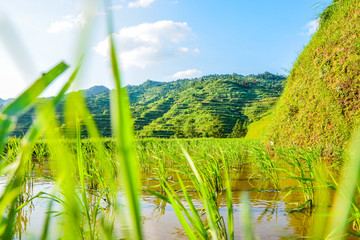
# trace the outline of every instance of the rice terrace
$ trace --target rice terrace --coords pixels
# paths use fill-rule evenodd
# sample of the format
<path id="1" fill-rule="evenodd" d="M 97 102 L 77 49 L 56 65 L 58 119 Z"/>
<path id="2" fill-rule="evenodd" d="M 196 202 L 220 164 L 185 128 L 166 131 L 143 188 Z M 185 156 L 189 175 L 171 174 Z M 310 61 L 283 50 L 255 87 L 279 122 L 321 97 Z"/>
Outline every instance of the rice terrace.
<path id="1" fill-rule="evenodd" d="M 247 239 L 360 239 L 360 0 L 242 1 L 136 0 L 74 0 L 32 1 L 15 0 L 0 2 L 0 214 L 0 239 Z"/>

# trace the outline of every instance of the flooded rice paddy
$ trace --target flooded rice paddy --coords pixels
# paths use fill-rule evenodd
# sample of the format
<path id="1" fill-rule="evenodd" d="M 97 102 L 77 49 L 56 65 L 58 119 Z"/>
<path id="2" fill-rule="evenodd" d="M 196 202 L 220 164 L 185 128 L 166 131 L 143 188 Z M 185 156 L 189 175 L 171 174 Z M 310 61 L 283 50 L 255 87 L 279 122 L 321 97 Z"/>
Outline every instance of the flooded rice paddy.
<path id="1" fill-rule="evenodd" d="M 244 204 L 241 197 L 244 192 L 248 192 L 249 196 L 253 227 L 255 234 L 261 239 L 299 239 L 311 235 L 312 217 L 312 210 L 306 209 L 296 212 L 289 212 L 293 209 L 297 207 L 304 202 L 303 195 L 298 192 L 292 192 L 290 195 L 288 190 L 276 191 L 270 181 L 258 175 L 253 175 L 254 169 L 246 165 L 242 165 L 240 169 L 232 169 L 230 176 L 232 190 L 234 209 L 234 221 L 235 239 L 240 239 L 243 235 L 243 224 L 241 219 L 242 205 Z M 142 190 L 141 198 L 142 214 L 142 221 L 145 239 L 187 239 L 174 211 L 170 204 Z M 29 203 L 19 211 L 16 223 L 15 239 L 39 239 L 44 225 L 49 199 L 45 198 L 36 198 Z M 48 171 L 43 169 L 36 172 L 33 176 L 29 178 L 23 190 L 23 195 L 28 198 L 36 195 L 42 192 L 50 194 L 54 193 L 54 181 L 40 176 Z M 219 210 L 226 224 L 226 192 L 218 192 L 218 202 Z M 52 218 L 51 223 L 50 239 L 55 239 L 61 237 L 61 233 L 57 232 L 57 225 L 62 224 L 60 216 Z M 144 174 L 142 182 L 143 188 L 150 188 L 158 184 L 157 178 L 152 173 Z M 201 209 L 201 203 L 197 198 L 195 191 L 188 191 L 192 196 L 196 208 Z M 61 211 L 61 205 L 55 204 L 52 210 L 53 217 Z M 0 184 L 1 186 L 5 185 L 6 178 L 2 176 Z M 289 179 L 279 180 L 289 185 Z M 121 238 L 120 227 L 118 227 L 118 237 Z M 106 210 L 106 202 L 102 201 L 102 204 Z M 118 198 L 122 198 L 121 192 Z"/>

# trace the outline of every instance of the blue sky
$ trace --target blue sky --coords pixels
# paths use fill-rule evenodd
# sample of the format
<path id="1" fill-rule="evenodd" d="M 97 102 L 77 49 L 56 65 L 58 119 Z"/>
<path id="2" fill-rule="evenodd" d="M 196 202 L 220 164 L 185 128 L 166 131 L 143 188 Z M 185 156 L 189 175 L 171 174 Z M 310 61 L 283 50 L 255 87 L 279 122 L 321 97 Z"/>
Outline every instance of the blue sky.
<path id="1" fill-rule="evenodd" d="M 86 52 L 86 61 L 77 87 L 82 89 L 97 85 L 112 87 L 109 66 L 106 20 L 106 15 L 109 9 L 113 10 L 115 29 L 114 37 L 119 50 L 124 84 L 139 84 L 149 79 L 160 81 L 169 81 L 181 78 L 189 78 L 212 74 L 237 73 L 244 75 L 268 71 L 273 73 L 286 74 L 303 48 L 316 30 L 318 14 L 332 1 L 328 0 L 255 0 L 251 1 L 239 0 L 227 0 L 223 1 L 209 0 L 114 0 L 108 10 L 103 6 L 102 1 L 52 0 L 39 0 L 33 1 L 14 0 L 0 2 L 0 98 L 7 98 L 16 96 L 41 74 L 63 59 L 73 67 L 84 48 Z M 46 95 L 52 95 L 71 73 L 70 69 L 47 91 Z M 91 25 L 93 29 L 86 42 L 78 40 Z"/>

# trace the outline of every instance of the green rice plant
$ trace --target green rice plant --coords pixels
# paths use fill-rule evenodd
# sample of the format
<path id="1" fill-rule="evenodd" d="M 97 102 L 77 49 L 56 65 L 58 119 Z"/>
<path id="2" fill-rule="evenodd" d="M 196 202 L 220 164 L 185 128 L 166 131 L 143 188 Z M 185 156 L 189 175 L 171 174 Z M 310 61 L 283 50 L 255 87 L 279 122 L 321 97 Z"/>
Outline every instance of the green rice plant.
<path id="1" fill-rule="evenodd" d="M 39 115 L 39 117 L 42 126 L 45 126 L 45 134 L 50 152 L 50 157 L 51 161 L 55 161 L 56 167 L 56 182 L 57 188 L 61 189 L 64 200 L 60 201 L 63 203 L 65 213 L 64 226 L 64 237 L 67 238 L 78 239 L 83 233 L 81 227 L 80 208 L 76 192 L 76 185 L 77 181 L 75 177 L 75 158 L 67 147 L 59 143 L 59 139 L 62 138 L 59 125 L 56 120 L 53 106 L 49 105 L 42 109 Z"/>
<path id="2" fill-rule="evenodd" d="M 316 170 L 315 174 L 316 182 L 314 183 L 316 186 L 315 198 L 316 200 L 314 222 L 312 233 L 312 239 L 323 239 L 325 232 L 325 223 L 327 218 L 329 214 L 329 209 L 331 197 L 330 194 L 329 182 L 328 182 L 331 177 L 329 175 L 329 171 L 327 167 L 324 163 L 319 163 L 313 168 Z"/>
<path id="3" fill-rule="evenodd" d="M 211 238 L 218 239 L 234 239 L 233 205 L 229 174 L 229 162 L 234 163 L 234 159 L 228 160 L 226 152 L 221 150 L 218 145 L 212 150 L 211 141 L 205 140 L 180 140 L 180 146 L 183 145 L 183 154 L 186 158 L 178 154 L 178 147 L 174 146 L 172 151 L 166 151 L 166 155 L 171 154 L 171 159 L 177 163 L 171 165 L 167 172 L 164 169 L 165 163 L 161 162 L 154 168 L 156 172 L 163 190 L 166 195 L 147 189 L 147 191 L 169 203 L 173 206 L 176 214 L 187 235 L 191 239 L 207 239 Z M 226 188 L 227 202 L 226 203 L 228 224 L 226 226 L 223 217 L 219 214 L 218 196 Z M 195 208 L 194 200 L 188 195 L 189 188 L 196 191 L 196 198 L 201 201 L 203 208 L 200 210 Z M 169 177 L 170 172 L 176 172 L 176 177 L 170 180 Z M 188 179 L 191 182 L 184 183 L 184 179 Z M 186 152 L 188 147 L 191 153 Z M 204 149 L 198 149 L 199 145 Z"/>
<path id="4" fill-rule="evenodd" d="M 39 132 L 36 128 L 32 128 L 22 141 L 21 145 L 21 149 L 17 158 L 12 164 L 3 171 L 1 168 L 1 172 L 7 174 L 10 180 L 0 198 L 0 213 L 3 215 L 0 228 L 0 236 L 5 239 L 12 238 L 13 230 L 13 225 L 15 220 L 16 212 L 15 206 L 17 201 L 26 172 L 26 166 L 31 156 L 31 152 L 34 142 L 39 138 Z M 0 139 L 0 149 L 3 150 L 6 137 L 10 132 L 10 127 L 14 122 L 18 116 L 35 103 L 36 99 L 47 86 L 68 67 L 65 63 L 60 63 L 50 71 L 39 79 L 15 100 L 2 110 L 2 115 L 3 117 L 0 121 L 1 128 Z"/>
<path id="5" fill-rule="evenodd" d="M 68 67 L 65 63 L 61 62 L 47 73 L 45 74 L 36 81 L 25 91 L 21 95 L 8 105 L 1 111 L 0 126 L 0 152 L 2 152 L 5 144 L 6 137 L 8 136 L 17 120 L 20 115 L 28 110 L 36 102 L 37 98 L 46 88 L 50 84 L 55 80 L 55 78 L 65 71 Z"/>
<path id="6" fill-rule="evenodd" d="M 78 154 L 77 158 L 80 169 L 79 174 L 75 174 L 75 159 L 65 144 L 61 144 L 62 134 L 55 117 L 54 109 L 60 102 L 74 80 L 78 72 L 79 68 L 78 66 L 67 82 L 54 99 L 38 108 L 38 116 L 37 118 L 23 139 L 19 155 L 14 163 L 5 170 L 11 180 L 6 186 L 5 190 L 0 200 L 0 205 L 2 206 L 1 213 L 6 209 L 7 215 L 2 214 L 4 217 L 1 223 L 1 238 L 10 239 L 13 233 L 13 228 L 16 212 L 14 209 L 20 199 L 20 189 L 25 179 L 26 164 L 30 162 L 35 143 L 44 132 L 47 139 L 46 142 L 49 148 L 51 161 L 55 159 L 57 179 L 56 178 L 57 187 L 61 189 L 61 193 L 65 200 L 63 200 L 53 195 L 51 199 L 57 199 L 65 208 L 65 215 L 63 237 L 71 239 L 83 238 L 85 233 L 82 224 L 80 224 L 81 217 L 80 213 L 85 213 L 88 221 L 88 229 L 90 233 L 85 235 L 91 238 L 95 237 L 94 225 L 91 225 L 90 207 L 89 207 L 85 190 L 84 177 L 82 166 L 83 160 L 81 156 L 81 144 L 78 136 L 77 143 Z M 55 78 L 67 68 L 67 64 L 61 63 L 48 73 L 45 74 L 17 99 L 2 110 L 3 121 L 1 121 L 2 129 L 0 147 L 3 147 L 4 140 L 9 133 L 11 123 L 16 121 L 17 117 L 35 103 L 38 96 Z M 79 199 L 76 192 L 77 187 L 76 175 L 80 177 L 82 199 Z M 49 223 L 47 219 L 44 229 L 43 239 L 47 239 Z M 36 153 L 36 155 L 44 155 L 42 151 Z M 96 206 L 99 206 L 99 201 L 101 195 L 98 199 Z M 96 209 L 94 218 L 96 220 Z M 82 212 L 80 206 L 84 209 Z M 81 59 L 79 65 L 81 65 Z"/>
<path id="7" fill-rule="evenodd" d="M 219 213 L 216 199 L 211 191 L 214 189 L 207 185 L 209 184 L 204 178 L 204 176 L 200 173 L 188 154 L 184 149 L 184 153 L 188 162 L 190 169 L 183 164 L 187 163 L 177 159 L 178 163 L 181 170 L 173 170 L 188 177 L 189 177 L 202 203 L 204 212 L 197 210 L 192 200 L 189 196 L 187 188 L 179 174 L 177 174 L 177 179 L 180 186 L 181 192 L 186 201 L 184 206 L 180 192 L 176 191 L 172 185 L 167 179 L 166 175 L 158 174 L 163 179 L 160 181 L 167 196 L 163 196 L 150 190 L 149 192 L 165 200 L 171 204 L 175 212 L 189 239 L 227 239 L 227 233 L 225 225 L 222 218 Z M 203 212 L 206 216 L 206 226 L 202 219 Z M 231 226 L 230 230 L 234 228 Z"/>
<path id="8" fill-rule="evenodd" d="M 48 238 L 49 231 L 50 225 L 51 215 L 53 203 L 53 201 L 51 200 L 48 206 L 47 212 L 46 214 L 46 218 L 43 229 L 42 234 L 40 239 L 43 240 L 47 240 Z"/>
<path id="9" fill-rule="evenodd" d="M 252 225 L 250 208 L 249 201 L 249 197 L 247 193 L 243 193 L 242 196 L 242 218 L 244 229 L 244 238 L 247 240 L 254 240 L 257 238 L 255 238 Z"/>
<path id="10" fill-rule="evenodd" d="M 355 205 L 354 199 L 358 185 L 358 182 L 360 178 L 360 147 L 360 136 L 359 131 L 356 131 L 349 148 L 349 160 L 346 164 L 344 168 L 338 188 L 335 196 L 334 205 L 331 210 L 327 221 L 321 221 L 325 225 L 323 234 L 317 234 L 323 239 L 341 239 L 346 236 L 345 231 L 346 227 L 352 219 L 349 220 L 349 215 L 351 212 L 351 208 Z M 358 219 L 358 215 L 357 217 L 354 219 Z"/>
<path id="11" fill-rule="evenodd" d="M 183 150 L 187 161 L 190 166 L 193 176 L 191 173 L 190 177 L 199 195 L 206 213 L 206 215 L 209 226 L 211 236 L 215 239 L 226 238 L 227 235 L 223 220 L 219 213 L 215 195 L 214 194 L 212 187 L 209 186 L 209 182 L 204 179 L 204 172 L 200 172 L 191 158 L 187 152 Z"/>
<path id="12" fill-rule="evenodd" d="M 207 183 L 206 185 L 210 187 L 209 191 L 213 193 L 215 195 L 213 196 L 216 200 L 217 196 L 217 193 L 223 190 L 224 188 L 224 184 L 222 180 L 222 176 L 221 171 L 222 173 L 222 167 L 218 160 L 213 158 L 208 158 L 207 160 L 202 162 L 201 164 L 197 164 L 200 173 L 202 174 L 203 178 Z"/>
<path id="13" fill-rule="evenodd" d="M 21 139 L 14 137 L 11 137 L 7 138 L 4 149 L 0 156 L 1 156 L 2 161 L 0 163 L 0 172 L 9 164 L 15 161 L 16 161 L 16 157 L 17 157 L 21 148 Z"/>
<path id="14" fill-rule="evenodd" d="M 320 151 L 316 150 L 306 151 L 306 150 L 291 148 L 281 148 L 274 150 L 279 156 L 278 162 L 279 160 L 283 163 L 280 171 L 286 174 L 285 179 L 295 179 L 298 183 L 297 187 L 291 190 L 301 191 L 303 194 L 305 207 L 308 203 L 311 208 L 315 203 L 315 192 L 316 190 L 315 181 L 317 181 L 315 174 L 319 171 L 317 168 L 321 162 L 321 156 Z"/>
<path id="15" fill-rule="evenodd" d="M 92 223 L 90 214 L 89 201 L 88 203 L 87 193 L 85 185 L 84 167 L 83 162 L 84 164 L 84 159 L 82 154 L 81 137 L 80 123 L 79 116 L 76 116 L 76 127 L 77 147 L 77 155 L 78 171 L 81 187 L 81 191 L 80 189 L 81 194 L 84 211 L 86 215 L 86 218 L 88 225 L 89 234 L 91 239 L 94 239 L 94 230 L 92 227 Z"/>
<path id="16" fill-rule="evenodd" d="M 262 174 L 263 174 L 268 178 L 270 179 L 276 189 L 280 189 L 280 185 L 278 171 L 278 164 L 275 160 L 271 158 L 267 150 L 262 146 L 255 145 L 253 148 L 255 157 L 253 162 L 255 162 L 255 165 L 260 169 Z"/>
<path id="17" fill-rule="evenodd" d="M 165 164 L 165 160 L 161 158 L 158 158 L 158 163 L 156 167 L 154 167 L 154 172 L 155 170 L 157 177 L 158 175 L 159 183 L 159 184 L 161 191 L 165 191 L 164 190 L 165 183 L 162 181 L 167 181 L 168 177 L 166 176 L 168 176 Z"/>
<path id="18" fill-rule="evenodd" d="M 349 229 L 352 229 L 349 233 L 358 237 L 360 236 L 360 204 L 358 200 L 358 196 L 360 192 L 360 185 L 358 182 L 356 185 L 356 189 L 353 197 L 351 206 L 348 221 L 347 219 L 347 224 L 349 227 Z M 339 174 L 336 175 L 338 176 L 334 176 L 330 170 L 326 173 L 328 174 L 330 179 L 331 179 L 331 189 L 336 190 L 337 194 L 341 194 L 340 189 L 338 189 L 342 186 L 340 184 L 343 178 L 339 178 L 342 176 Z M 347 159 L 343 161 L 348 164 L 350 163 L 347 163 L 351 160 Z M 328 209 L 329 211 L 330 213 L 330 209 Z"/>
<path id="19" fill-rule="evenodd" d="M 48 150 L 46 142 L 42 140 L 38 140 L 35 144 L 34 146 L 32 155 L 33 159 L 40 163 L 44 162 L 49 155 L 49 150 Z"/>
<path id="20" fill-rule="evenodd" d="M 226 194 L 227 211 L 228 227 L 228 238 L 229 240 L 233 240 L 234 238 L 234 228 L 233 209 L 233 205 L 231 188 L 229 176 L 229 165 L 227 159 L 223 158 L 225 174 Z"/>
<path id="21" fill-rule="evenodd" d="M 68 128 L 68 133 L 75 132 L 77 145 L 76 154 L 81 157 L 81 161 L 78 161 L 78 168 L 82 167 L 82 170 L 86 176 L 84 180 L 90 189 L 94 190 L 99 189 L 105 196 L 108 204 L 115 203 L 118 184 L 112 180 L 117 176 L 117 170 L 118 166 L 106 149 L 104 143 L 101 139 L 100 134 L 92 117 L 88 109 L 87 108 L 83 98 L 78 94 L 72 94 L 68 97 L 66 106 L 67 112 L 65 117 Z M 81 133 L 84 126 L 91 140 L 85 141 L 81 141 Z M 75 115 L 71 113 L 76 113 Z"/>
<path id="22" fill-rule="evenodd" d="M 94 144 L 96 152 L 94 156 L 96 160 L 100 155 L 101 162 L 95 166 L 91 165 L 91 169 L 85 168 L 86 158 L 84 158 L 82 149 L 83 143 L 81 140 L 81 118 L 89 119 L 89 114 L 80 96 L 73 95 L 68 98 L 72 100 L 72 106 L 76 107 L 75 116 L 76 148 L 75 155 L 66 144 L 59 144 L 62 137 L 62 133 L 55 119 L 55 115 L 51 106 L 41 111 L 40 114 L 42 120 L 49 131 L 45 131 L 51 155 L 50 158 L 56 161 L 57 184 L 62 188 L 61 194 L 63 199 L 53 196 L 60 203 L 64 206 L 65 226 L 64 237 L 79 238 L 84 238 L 96 239 L 100 237 L 97 228 L 97 222 L 99 214 L 101 211 L 100 203 L 104 194 L 106 195 L 109 203 L 113 202 L 116 194 L 115 185 L 112 177 L 107 176 L 114 173 L 108 165 L 114 163 L 108 160 L 105 155 L 105 146 L 98 140 L 99 136 L 96 128 L 91 120 L 86 121 L 86 126 L 90 136 L 94 136 Z M 101 190 L 96 195 L 92 192 L 87 183 L 95 179 L 101 186 Z M 87 227 L 79 223 L 84 221 L 87 223 Z M 90 201 L 91 196 L 95 196 L 94 200 Z M 111 231 L 105 235 L 112 235 Z M 79 194 L 78 193 L 78 185 L 80 185 Z M 72 123 L 68 119 L 67 123 Z M 63 159 L 68 159 L 65 163 Z M 107 173 L 103 173 L 105 168 Z M 116 200 L 114 200 L 115 207 L 116 205 Z M 111 198 L 109 192 L 113 195 Z M 47 116 L 46 120 L 44 116 Z"/>
<path id="23" fill-rule="evenodd" d="M 136 239 L 142 239 L 142 229 L 140 215 L 140 206 L 138 197 L 140 188 L 140 180 L 138 172 L 137 160 L 135 154 L 133 136 L 134 136 L 132 127 L 130 109 L 126 91 L 121 85 L 120 71 L 113 36 L 113 22 L 111 12 L 109 10 L 108 19 L 108 23 L 110 47 L 110 52 L 112 69 L 114 80 L 115 90 L 112 94 L 112 124 L 114 135 L 117 141 L 117 156 L 120 166 L 120 173 L 125 191 L 130 221 L 131 231 L 131 238 Z M 105 4 L 106 9 L 109 4 Z"/>
<path id="24" fill-rule="evenodd" d="M 350 217 L 348 220 L 348 222 L 350 222 L 352 226 L 352 230 L 356 232 L 356 234 L 353 234 L 359 237 L 360 235 L 360 207 L 359 202 L 356 198 L 356 197 L 360 192 L 360 184 L 358 183 L 357 182 L 356 192 L 355 196 L 352 202 L 352 206 L 350 210 Z"/>

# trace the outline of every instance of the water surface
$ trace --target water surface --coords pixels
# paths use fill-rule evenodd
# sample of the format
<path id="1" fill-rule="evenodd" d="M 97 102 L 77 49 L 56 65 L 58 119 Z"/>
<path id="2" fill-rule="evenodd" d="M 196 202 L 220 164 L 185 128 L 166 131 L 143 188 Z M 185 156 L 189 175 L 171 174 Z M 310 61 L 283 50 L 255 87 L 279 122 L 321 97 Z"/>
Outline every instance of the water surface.
<path id="1" fill-rule="evenodd" d="M 312 218 L 312 212 L 309 208 L 299 212 L 288 213 L 289 211 L 304 202 L 301 192 L 293 192 L 289 195 L 287 190 L 279 191 L 275 191 L 272 183 L 265 179 L 260 175 L 253 175 L 249 181 L 249 178 L 254 171 L 245 165 L 238 169 L 233 169 L 230 175 L 234 207 L 234 213 L 235 235 L 236 239 L 240 239 L 242 235 L 242 230 L 241 211 L 243 203 L 241 195 L 247 191 L 249 195 L 253 226 L 255 232 L 258 237 L 262 239 L 296 239 L 303 238 L 311 234 Z M 144 234 L 146 239 L 187 239 L 172 207 L 166 202 L 143 191 L 141 196 L 142 218 L 144 229 Z M 37 198 L 22 209 L 18 215 L 16 226 L 16 239 L 24 239 L 39 238 L 41 234 L 45 219 L 49 200 L 42 198 Z M 38 177 L 47 172 L 42 170 L 41 174 L 38 173 L 31 177 L 25 186 L 24 191 L 27 196 L 33 196 L 42 191 L 50 194 L 54 192 L 54 183 L 46 178 Z M 225 192 L 219 192 L 218 201 L 220 212 L 226 223 L 226 196 Z M 50 235 L 52 239 L 58 238 L 62 234 L 56 231 L 58 225 L 61 224 L 61 217 L 56 217 L 51 220 L 51 230 Z M 143 176 L 143 187 L 148 188 L 158 183 L 155 176 L 150 173 Z M 194 199 L 195 206 L 200 209 L 202 207 L 200 201 L 196 199 L 196 193 L 189 191 Z M 281 186 L 297 184 L 286 179 L 282 179 Z M 6 178 L 2 177 L 0 180 L 0 186 L 4 186 Z M 61 206 L 55 204 L 53 210 L 61 211 Z M 120 192 L 119 199 L 124 198 Z M 116 231 L 121 232 L 120 226 Z M 102 202 L 103 206 L 106 207 L 106 203 Z"/>

